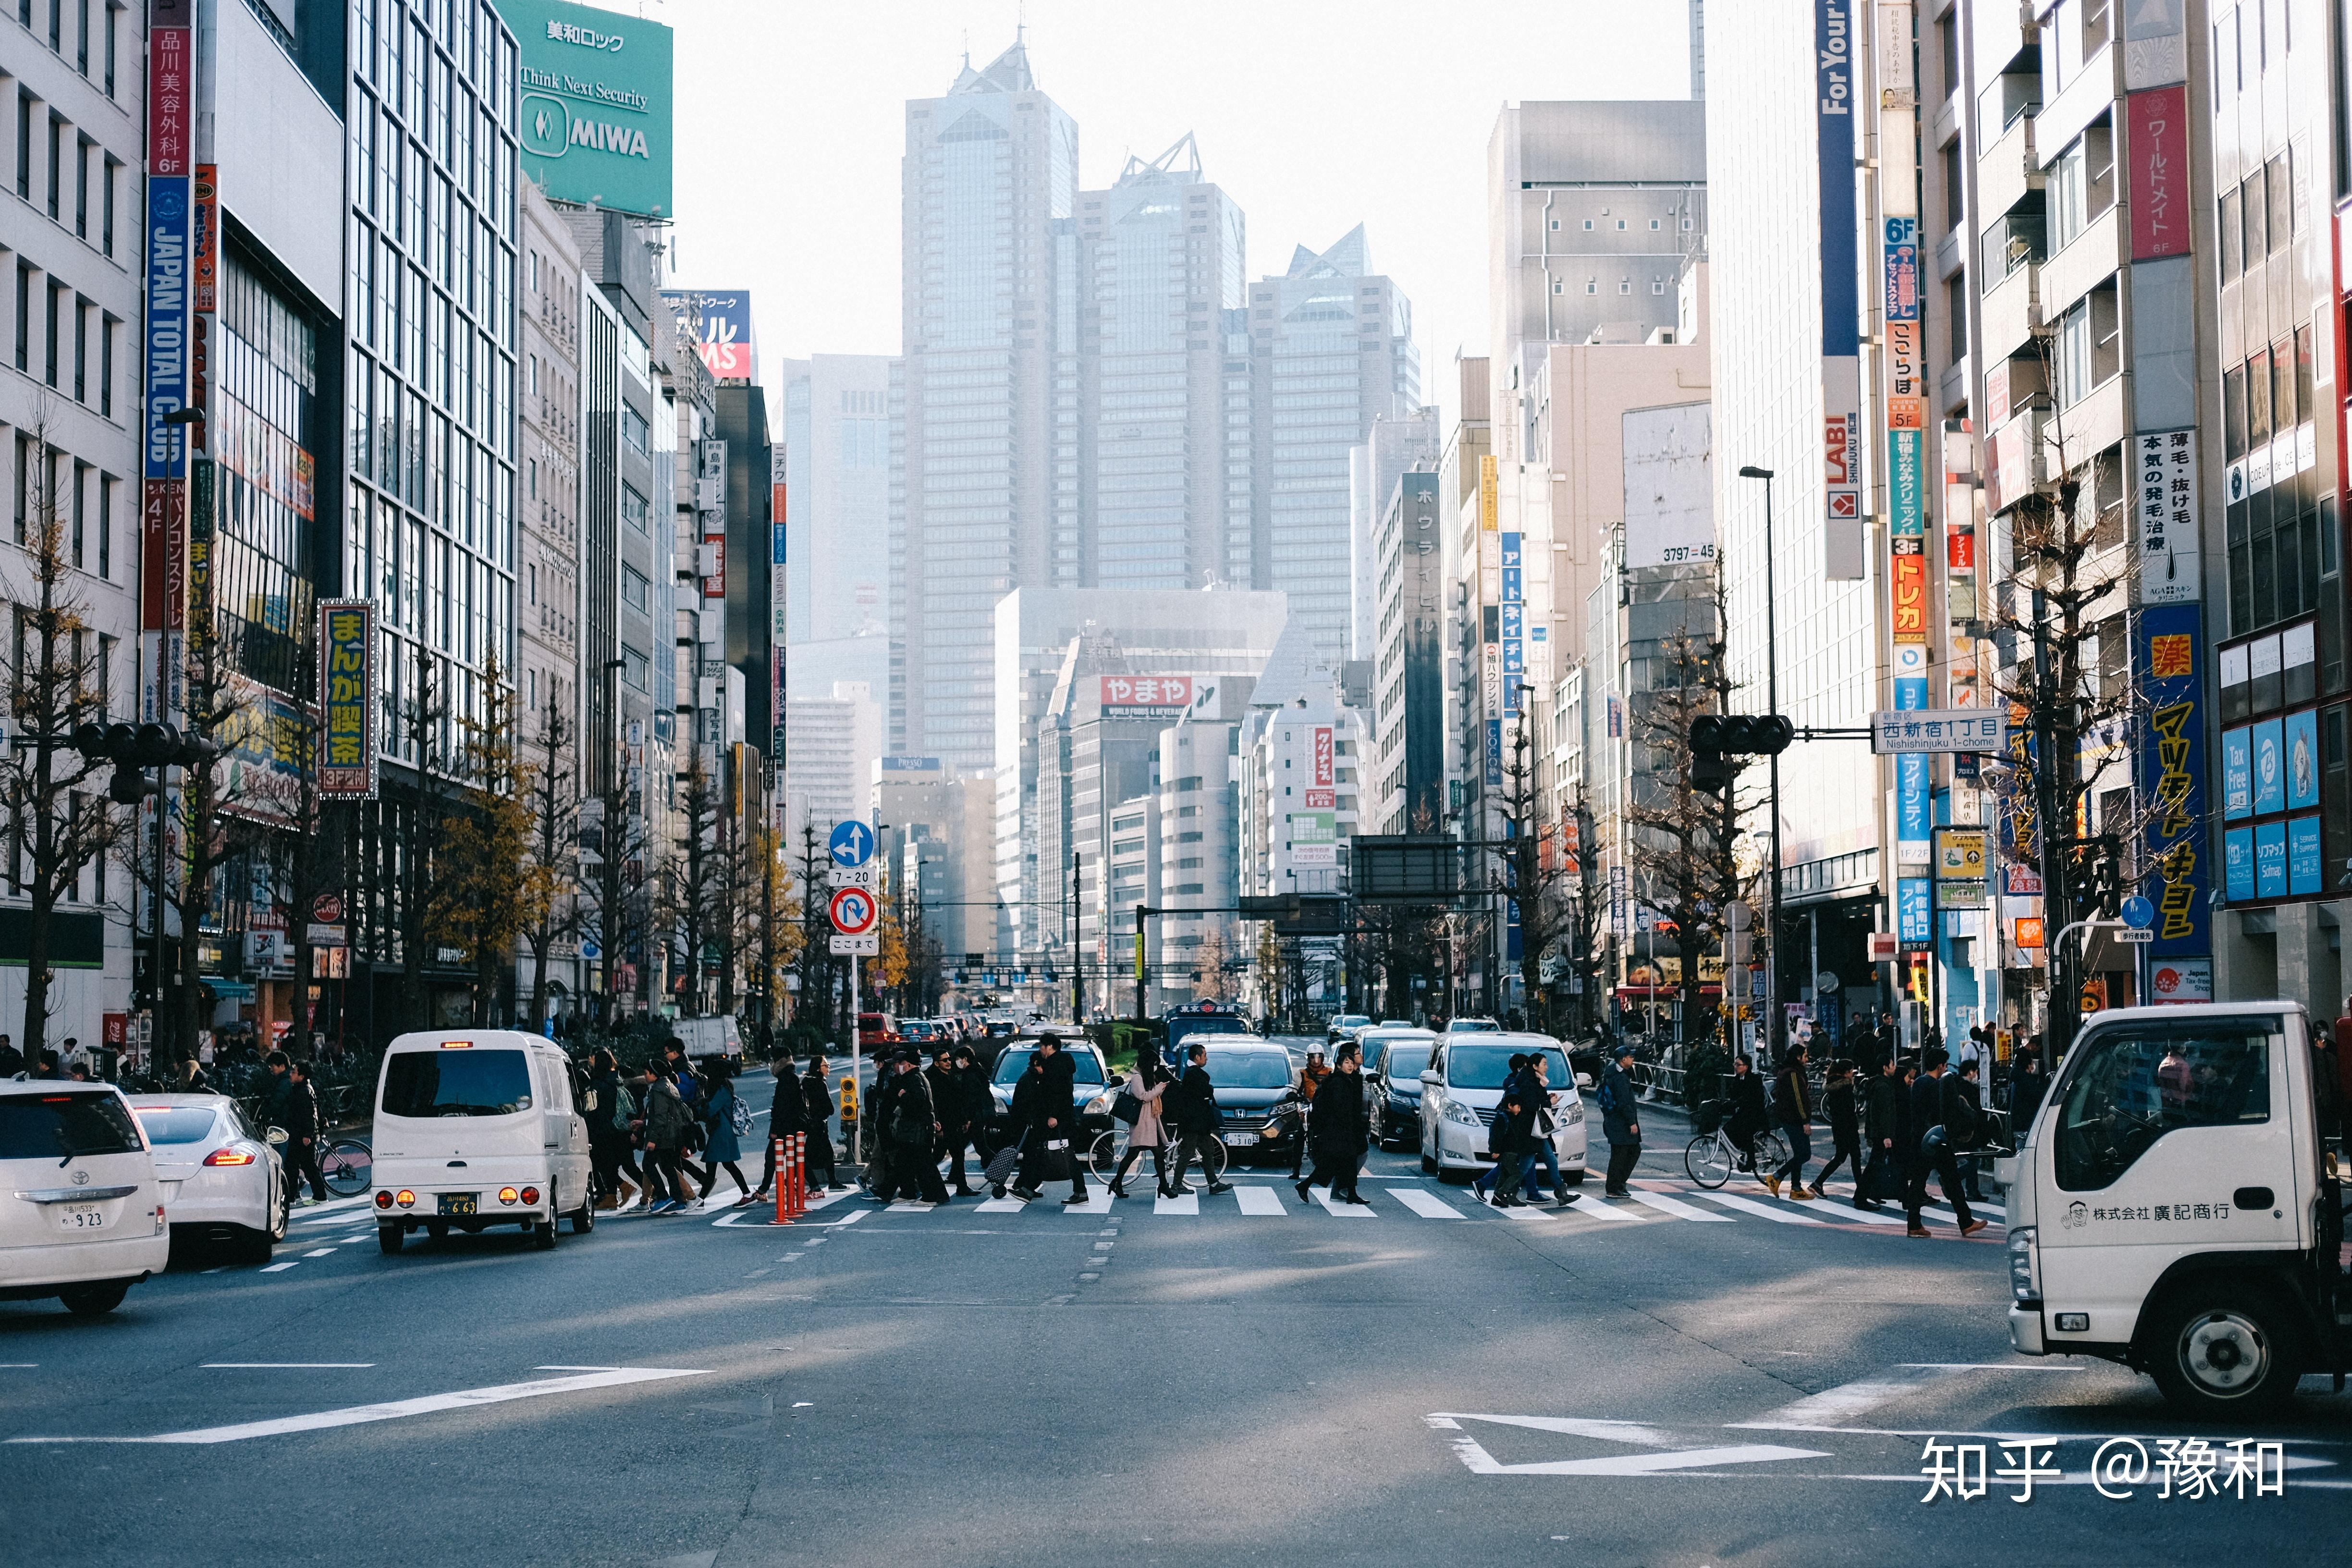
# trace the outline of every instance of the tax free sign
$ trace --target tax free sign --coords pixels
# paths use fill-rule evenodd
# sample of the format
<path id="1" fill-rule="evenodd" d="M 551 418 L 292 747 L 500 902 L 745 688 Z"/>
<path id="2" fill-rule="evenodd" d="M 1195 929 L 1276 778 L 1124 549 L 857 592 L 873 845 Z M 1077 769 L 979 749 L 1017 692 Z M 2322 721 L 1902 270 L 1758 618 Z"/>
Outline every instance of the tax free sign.
<path id="1" fill-rule="evenodd" d="M 544 184 L 550 197 L 646 216 L 672 216 L 673 34 L 669 27 L 629 15 L 553 0 L 498 0 L 499 9 L 516 36 L 519 49 L 520 156 L 525 174 Z"/>

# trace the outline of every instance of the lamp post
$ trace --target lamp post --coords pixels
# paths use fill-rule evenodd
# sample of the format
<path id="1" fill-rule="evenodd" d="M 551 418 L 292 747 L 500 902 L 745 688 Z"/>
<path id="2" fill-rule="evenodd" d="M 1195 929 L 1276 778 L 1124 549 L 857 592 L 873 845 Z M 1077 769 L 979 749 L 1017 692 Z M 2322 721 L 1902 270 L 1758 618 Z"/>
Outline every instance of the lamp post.
<path id="1" fill-rule="evenodd" d="M 1767 1037 L 1771 1059 L 1777 1063 L 1781 1054 L 1784 1023 L 1778 994 L 1779 961 L 1782 894 L 1780 773 L 1778 751 L 1769 756 L 1769 900 L 1770 925 L 1767 984 Z M 1764 482 L 1764 546 L 1766 580 L 1768 711 L 1778 715 L 1776 602 L 1772 532 L 1772 470 L 1749 464 L 1739 468 L 1739 477 Z"/>

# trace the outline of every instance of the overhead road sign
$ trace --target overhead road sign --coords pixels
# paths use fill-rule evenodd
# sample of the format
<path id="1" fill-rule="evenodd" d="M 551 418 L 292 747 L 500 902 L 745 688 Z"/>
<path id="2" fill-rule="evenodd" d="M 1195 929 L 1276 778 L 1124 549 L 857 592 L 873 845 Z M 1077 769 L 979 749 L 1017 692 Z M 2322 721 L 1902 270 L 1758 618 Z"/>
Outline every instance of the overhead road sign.
<path id="1" fill-rule="evenodd" d="M 1875 754 L 1906 754 L 1945 752 L 2005 753 L 2008 749 L 2007 720 L 2004 714 L 1984 709 L 1921 710 L 1873 712 L 1871 731 L 1872 749 Z"/>

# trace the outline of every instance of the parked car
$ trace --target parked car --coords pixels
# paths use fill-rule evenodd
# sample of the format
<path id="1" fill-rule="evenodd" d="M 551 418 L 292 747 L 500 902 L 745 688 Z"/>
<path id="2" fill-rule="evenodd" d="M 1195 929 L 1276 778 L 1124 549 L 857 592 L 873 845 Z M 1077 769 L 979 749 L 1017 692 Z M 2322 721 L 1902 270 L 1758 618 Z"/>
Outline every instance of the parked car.
<path id="1" fill-rule="evenodd" d="M 1438 1037 L 1427 1030 L 1410 1026 L 1382 1026 L 1364 1031 L 1360 1037 L 1364 1053 L 1363 1074 L 1372 1142 L 1382 1147 L 1402 1148 L 1419 1141 L 1421 1132 L 1422 1073 L 1428 1068 Z"/>
<path id="2" fill-rule="evenodd" d="M 130 1288 L 166 1268 L 171 1244 L 166 1209 L 149 1145 L 121 1091 L 110 1084 L 23 1079 L 0 1081 L 0 1181 L 14 1199 L 0 1197 L 0 1300 L 58 1299 L 76 1317 L 103 1316 L 121 1303 Z"/>
<path id="3" fill-rule="evenodd" d="M 870 1055 L 883 1047 L 896 1046 L 902 1042 L 895 1019 L 889 1015 L 879 1012 L 860 1012 L 857 1024 L 859 1043 L 865 1053 Z"/>
<path id="4" fill-rule="evenodd" d="M 1341 1014 L 1334 1016 L 1328 1022 L 1326 1031 L 1327 1046 L 1336 1047 L 1341 1040 L 1356 1037 L 1361 1030 L 1372 1024 L 1373 1020 L 1367 1015 Z"/>
<path id="5" fill-rule="evenodd" d="M 248 1121 L 235 1099 L 215 1094 L 139 1095 L 132 1110 L 150 1145 L 173 1242 L 225 1245 L 239 1261 L 265 1264 L 288 1230 L 292 1195 L 278 1151 Z"/>
<path id="6" fill-rule="evenodd" d="M 474 1235 L 492 1226 L 519 1225 L 543 1248 L 556 1245 L 558 1219 L 570 1217 L 575 1236 L 593 1227 L 595 1198 L 585 1122 L 575 1106 L 572 1064 L 562 1050 L 540 1036 L 503 1029 L 455 1030 L 399 1035 L 385 1051 L 377 1089 L 373 1177 L 380 1249 L 399 1252 L 405 1236 L 421 1227 L 437 1240 L 455 1229 Z"/>
<path id="7" fill-rule="evenodd" d="M 1287 1161 L 1294 1151 L 1303 1122 L 1295 1069 L 1287 1050 L 1260 1037 L 1218 1035 L 1195 1043 L 1203 1044 L 1219 1112 L 1219 1134 L 1234 1161 Z"/>
<path id="8" fill-rule="evenodd" d="M 1560 1044 L 1542 1035 L 1479 1032 L 1465 1039 L 1454 1034 L 1436 1040 L 1433 1065 L 1422 1074 L 1421 1157 L 1423 1170 L 1448 1181 L 1465 1180 L 1494 1162 L 1490 1141 L 1512 1055 L 1540 1051 L 1548 1060 L 1548 1085 L 1553 1100 L 1555 1152 L 1566 1184 L 1582 1184 L 1587 1163 L 1587 1136 L 1582 1102 Z"/>

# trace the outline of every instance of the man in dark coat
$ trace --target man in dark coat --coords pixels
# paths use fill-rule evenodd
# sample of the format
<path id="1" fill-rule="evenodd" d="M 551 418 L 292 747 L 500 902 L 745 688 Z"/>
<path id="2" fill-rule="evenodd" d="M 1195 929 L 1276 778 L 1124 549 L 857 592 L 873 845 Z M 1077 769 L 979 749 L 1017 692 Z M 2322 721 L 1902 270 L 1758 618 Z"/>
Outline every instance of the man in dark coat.
<path id="1" fill-rule="evenodd" d="M 289 1187 L 299 1191 L 306 1173 L 312 1191 L 311 1203 L 325 1203 L 330 1199 L 318 1157 L 320 1126 L 320 1108 L 314 1087 L 309 1079 L 307 1063 L 289 1064 L 279 1104 L 280 1124 L 288 1135 L 282 1152 Z"/>
<path id="2" fill-rule="evenodd" d="M 1616 1058 L 1604 1073 L 1595 1094 L 1602 1112 L 1603 1131 L 1611 1150 L 1603 1195 L 1617 1197 L 1631 1196 L 1627 1182 L 1636 1167 L 1642 1150 L 1642 1136 L 1636 1112 L 1636 1091 L 1629 1070 L 1635 1055 L 1630 1043 L 1621 1044 Z"/>
<path id="3" fill-rule="evenodd" d="M 1908 1089 L 1902 1064 L 1891 1056 L 1881 1062 L 1878 1072 L 1870 1079 L 1864 1114 L 1864 1134 L 1866 1164 L 1856 1181 L 1855 1206 L 1876 1209 L 1889 1185 L 1906 1185 L 1909 1142 L 1904 1136 L 1908 1125 Z"/>
<path id="4" fill-rule="evenodd" d="M 1853 1064 L 1847 1060 L 1832 1060 L 1823 1094 L 1823 1106 L 1833 1139 L 1833 1154 L 1816 1177 L 1811 1188 L 1816 1198 L 1825 1197 L 1824 1186 L 1828 1177 L 1843 1163 L 1856 1183 L 1857 1200 L 1860 1194 L 1864 1159 L 1861 1145 L 1858 1096 Z"/>
<path id="5" fill-rule="evenodd" d="M 1160 1188 L 1161 1195 L 1175 1196 L 1192 1191 L 1181 1180 L 1188 1163 L 1197 1155 L 1210 1179 L 1209 1191 L 1213 1194 L 1231 1190 L 1213 1167 L 1207 1146 L 1217 1131 L 1219 1118 L 1213 1082 L 1208 1072 L 1206 1046 L 1195 1045 L 1188 1051 L 1188 1064 L 1182 1076 L 1169 1090 L 1164 1099 L 1163 1120 L 1177 1142 L 1178 1152 Z"/>
<path id="6" fill-rule="evenodd" d="M 939 1205 L 950 1201 L 937 1165 L 937 1150 L 942 1129 L 930 1085 L 913 1048 L 903 1048 L 896 1054 L 886 1117 L 878 1125 L 891 1146 L 892 1195 Z"/>
<path id="7" fill-rule="evenodd" d="M 975 1196 L 967 1182 L 963 1157 L 973 1113 L 968 1097 L 965 1079 L 958 1074 L 951 1049 L 944 1045 L 934 1051 L 933 1065 L 923 1072 L 931 1099 L 934 1119 L 939 1128 L 936 1153 L 951 1156 L 952 1195 Z"/>
<path id="8" fill-rule="evenodd" d="M 1745 1051 L 1735 1056 L 1733 1079 L 1727 1087 L 1730 1104 L 1726 1133 L 1742 1152 L 1738 1167 L 1743 1171 L 1752 1171 L 1755 1165 L 1754 1141 L 1768 1127 L 1769 1119 L 1762 1082 L 1753 1069 L 1753 1061 Z"/>
<path id="9" fill-rule="evenodd" d="M 1334 1069 L 1315 1099 L 1307 1132 L 1315 1162 L 1310 1173 L 1295 1186 L 1303 1204 L 1311 1200 L 1309 1189 L 1319 1182 L 1328 1186 L 1334 1201 L 1369 1205 L 1356 1191 L 1358 1174 L 1369 1144 L 1369 1121 L 1361 1086 L 1360 1048 L 1352 1042 L 1340 1045 Z"/>
<path id="10" fill-rule="evenodd" d="M 1085 1204 L 1088 1197 L 1083 1167 L 1087 1152 L 1082 1148 L 1075 1100 L 1075 1066 L 1062 1050 L 1057 1037 L 1050 1034 L 1041 1037 L 1028 1071 L 1016 1088 L 1016 1121 L 1024 1126 L 1025 1140 L 1022 1173 L 1013 1190 L 1025 1200 L 1036 1198 L 1043 1182 L 1060 1178 L 1045 1174 L 1066 1159 L 1073 1191 L 1066 1205 Z"/>
<path id="11" fill-rule="evenodd" d="M 838 1180 L 833 1127 L 835 1107 L 828 1079 L 828 1064 L 823 1056 L 813 1056 L 808 1072 L 801 1080 L 803 1110 L 803 1127 L 808 1135 L 809 1190 L 844 1190 L 845 1185 Z M 815 1173 L 821 1169 L 824 1173 L 821 1183 Z"/>
<path id="12" fill-rule="evenodd" d="M 1923 1058 L 1924 1069 L 1912 1085 L 1910 1100 L 1913 1124 L 1919 1136 L 1906 1194 L 1909 1236 L 1925 1238 L 1931 1234 L 1922 1222 L 1921 1208 L 1926 1200 L 1926 1180 L 1932 1172 L 1937 1176 L 1964 1238 L 1985 1227 L 1986 1222 L 1975 1217 L 1967 1204 L 1954 1148 L 1969 1146 L 1975 1134 L 1973 1096 L 1964 1105 L 1945 1072 L 1948 1056 L 1941 1046 L 1929 1046 Z"/>
<path id="13" fill-rule="evenodd" d="M 1486 1202 L 1491 1182 L 1495 1206 L 1525 1206 L 1518 1194 L 1522 1161 L 1521 1152 L 1527 1127 L 1532 1124 L 1531 1101 L 1525 1084 L 1528 1058 L 1524 1053 L 1514 1053 L 1508 1059 L 1507 1075 L 1500 1091 L 1501 1098 L 1488 1130 L 1489 1151 L 1496 1163 L 1492 1170 L 1481 1172 L 1473 1184 L 1473 1191 L 1480 1202 Z"/>
<path id="14" fill-rule="evenodd" d="M 966 1139 L 976 1153 L 982 1170 L 998 1147 L 992 1123 L 995 1105 L 990 1090 L 990 1070 L 982 1064 L 973 1047 L 968 1044 L 956 1047 L 953 1055 L 954 1071 L 961 1089 L 962 1106 L 966 1119 Z"/>
<path id="15" fill-rule="evenodd" d="M 770 1062 L 773 1083 L 762 1178 L 758 1194 L 764 1198 L 772 1193 L 778 1172 L 778 1144 L 805 1131 L 805 1098 L 802 1081 L 789 1056 L 777 1056 Z"/>
<path id="16" fill-rule="evenodd" d="M 2049 1078 L 2042 1070 L 2038 1048 L 2032 1047 L 2029 1037 L 2021 1037 L 2017 1047 L 2010 1087 L 2010 1107 L 2013 1134 L 2020 1146 L 2031 1130 L 2033 1120 L 2048 1090 Z"/>

